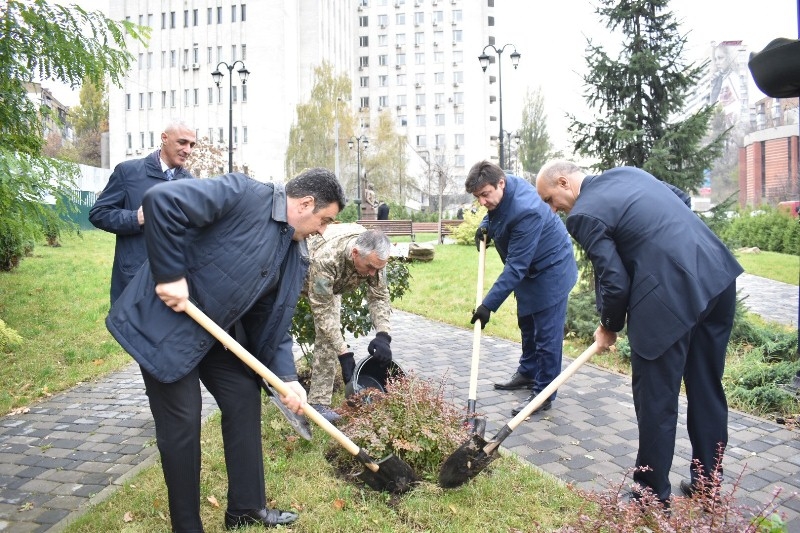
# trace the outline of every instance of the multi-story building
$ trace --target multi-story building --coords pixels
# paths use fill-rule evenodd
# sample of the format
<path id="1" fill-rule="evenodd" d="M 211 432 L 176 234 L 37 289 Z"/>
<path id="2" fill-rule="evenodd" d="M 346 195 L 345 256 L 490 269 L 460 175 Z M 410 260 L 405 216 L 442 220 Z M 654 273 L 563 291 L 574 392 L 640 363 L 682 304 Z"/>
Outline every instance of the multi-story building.
<path id="1" fill-rule="evenodd" d="M 39 108 L 42 119 L 43 131 L 43 136 L 47 139 L 54 134 L 58 135 L 61 142 L 70 142 L 74 141 L 74 130 L 68 119 L 69 108 L 54 97 L 52 91 L 44 87 L 39 83 L 31 82 L 26 85 L 28 98 Z"/>
<path id="2" fill-rule="evenodd" d="M 798 166 L 799 150 L 798 98 L 775 99 L 765 98 L 755 103 L 753 110 L 752 125 L 754 130 L 744 136 L 743 146 L 739 149 L 739 202 L 741 206 L 756 206 L 763 203 L 774 204 L 783 201 L 800 199 L 800 171 Z"/>
<path id="3" fill-rule="evenodd" d="M 257 0 L 122 0 L 111 2 L 110 16 L 151 27 L 149 46 L 133 43 L 130 49 L 136 59 L 121 88 L 110 90 L 111 163 L 140 156 L 157 147 L 162 127 L 175 116 L 195 127 L 199 135 L 227 148 L 229 111 L 232 107 L 233 162 L 240 168 L 246 167 L 259 180 L 282 180 L 290 126 L 294 123 L 296 104 L 306 101 L 312 88 L 314 68 L 326 61 L 353 81 L 353 106 L 366 136 L 379 113 L 389 112 L 408 141 L 409 169 L 428 167 L 424 161 L 444 164 L 460 181 L 475 160 L 497 154 L 490 140 L 497 125 L 496 62 L 484 74 L 476 58 L 487 43 L 493 43 L 492 0 Z M 244 85 L 236 71 L 244 64 L 250 73 Z M 225 75 L 218 88 L 210 74 L 217 69 Z M 230 71 L 220 61 L 231 65 L 241 61 Z M 229 109 L 229 76 L 232 80 Z"/>

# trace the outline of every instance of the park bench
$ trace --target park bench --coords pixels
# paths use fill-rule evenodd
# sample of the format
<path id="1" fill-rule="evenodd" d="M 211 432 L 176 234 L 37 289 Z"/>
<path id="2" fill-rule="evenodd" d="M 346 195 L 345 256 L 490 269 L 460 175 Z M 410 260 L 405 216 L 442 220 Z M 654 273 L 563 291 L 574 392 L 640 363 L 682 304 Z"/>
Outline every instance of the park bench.
<path id="1" fill-rule="evenodd" d="M 414 241 L 414 234 L 411 220 L 358 220 L 357 223 L 362 226 L 368 229 L 378 229 L 388 236 L 409 236 Z"/>
<path id="2" fill-rule="evenodd" d="M 413 222 L 413 232 L 415 236 L 420 233 L 438 233 L 439 224 L 436 222 Z M 447 236 L 451 235 L 454 228 L 463 222 L 463 220 L 455 219 L 444 219 L 441 221 L 442 225 L 442 240 Z"/>

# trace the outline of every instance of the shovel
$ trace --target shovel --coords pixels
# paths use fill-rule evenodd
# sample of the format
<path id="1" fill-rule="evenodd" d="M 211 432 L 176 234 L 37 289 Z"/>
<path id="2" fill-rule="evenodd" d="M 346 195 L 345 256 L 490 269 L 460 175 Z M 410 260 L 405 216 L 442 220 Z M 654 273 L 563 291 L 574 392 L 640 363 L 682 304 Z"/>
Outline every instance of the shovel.
<path id="1" fill-rule="evenodd" d="M 486 419 L 477 419 L 475 415 L 476 410 L 477 386 L 480 352 L 480 345 L 482 326 L 480 321 L 476 320 L 474 325 L 471 367 L 469 386 L 469 392 L 467 406 L 467 417 L 466 424 L 470 433 L 477 434 L 483 437 L 485 431 Z M 485 228 L 482 231 L 483 237 L 479 245 L 479 256 L 477 280 L 476 301 L 475 308 L 481 305 L 483 298 L 487 232 Z"/>
<path id="2" fill-rule="evenodd" d="M 445 460 L 440 470 L 439 483 L 443 488 L 455 488 L 473 478 L 486 468 L 496 457 L 496 452 L 500 445 L 511 433 L 521 423 L 546 401 L 549 396 L 570 377 L 590 358 L 597 352 L 597 344 L 593 343 L 565 369 L 521 411 L 502 428 L 491 441 L 487 441 L 477 434 L 473 434 L 469 440 L 465 442 Z"/>
<path id="3" fill-rule="evenodd" d="M 373 490 L 400 493 L 408 491 L 416 479 L 413 469 L 406 463 L 392 454 L 377 462 L 372 459 L 369 455 L 311 406 L 304 403 L 303 411 L 307 417 L 317 424 L 367 468 L 356 476 Z M 286 384 L 191 302 L 186 301 L 186 313 L 259 375 L 281 395 L 286 396 L 294 394 Z"/>

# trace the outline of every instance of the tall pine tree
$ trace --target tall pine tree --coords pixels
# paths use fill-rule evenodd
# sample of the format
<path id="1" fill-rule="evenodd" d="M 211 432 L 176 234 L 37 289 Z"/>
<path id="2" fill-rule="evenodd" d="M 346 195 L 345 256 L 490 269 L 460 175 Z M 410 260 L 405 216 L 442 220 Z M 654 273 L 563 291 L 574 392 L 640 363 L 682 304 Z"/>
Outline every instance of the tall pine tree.
<path id="1" fill-rule="evenodd" d="M 605 20 L 608 30 L 621 32 L 623 40 L 617 59 L 613 59 L 603 48 L 588 40 L 587 57 L 589 73 L 584 76 L 586 101 L 596 114 L 594 122 L 584 124 L 572 114 L 569 128 L 578 154 L 598 161 L 597 168 L 606 169 L 622 164 L 644 169 L 659 178 L 687 191 L 696 191 L 702 182 L 704 173 L 721 153 L 723 135 L 703 145 L 715 108 L 710 104 L 689 115 L 684 112 L 686 98 L 699 81 L 704 64 L 689 63 L 683 57 L 687 36 L 679 34 L 679 24 L 668 8 L 669 0 L 600 0 L 596 13 Z"/>

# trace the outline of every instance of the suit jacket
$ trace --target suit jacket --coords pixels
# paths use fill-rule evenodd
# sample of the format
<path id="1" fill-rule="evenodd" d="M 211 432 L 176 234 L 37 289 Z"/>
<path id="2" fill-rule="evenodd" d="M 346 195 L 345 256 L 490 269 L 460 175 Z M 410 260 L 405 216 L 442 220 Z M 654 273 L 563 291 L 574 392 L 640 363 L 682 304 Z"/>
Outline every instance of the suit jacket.
<path id="1" fill-rule="evenodd" d="M 175 312 L 164 304 L 155 293 L 155 283 L 170 282 L 186 276 L 191 299 L 213 320 L 227 331 L 239 320 L 247 334 L 247 349 L 284 381 L 297 379 L 289 330 L 308 266 L 308 253 L 305 243 L 292 240 L 294 229 L 288 224 L 286 195 L 282 185 L 257 182 L 242 174 L 234 173 L 215 178 L 164 184 L 151 188 L 144 197 L 146 243 L 149 259 L 115 302 L 105 322 L 112 335 L 143 368 L 161 382 L 175 382 L 194 368 L 216 340 L 188 315 Z"/>
<path id="2" fill-rule="evenodd" d="M 484 299 L 483 304 L 492 311 L 496 311 L 513 290 L 517 300 L 517 311 L 520 316 L 532 314 L 553 306 L 566 298 L 577 280 L 577 267 L 574 259 L 571 240 L 559 218 L 540 198 L 533 186 L 524 179 L 513 176 L 506 176 L 506 185 L 502 199 L 496 208 L 488 213 L 480 225 L 488 228 L 488 236 L 492 239 L 504 265 L 503 270 Z"/>
<path id="3" fill-rule="evenodd" d="M 109 179 L 108 183 L 89 212 L 89 219 L 94 226 L 105 231 L 116 234 L 115 252 L 111 278 L 111 304 L 116 300 L 147 258 L 143 228 L 138 221 L 138 210 L 141 205 L 145 192 L 153 186 L 167 181 L 161 168 L 160 149 L 143 158 L 126 161 L 117 165 Z M 193 177 L 185 168 L 177 168 L 173 180 L 185 179 Z"/>
<path id="4" fill-rule="evenodd" d="M 633 351 L 647 359 L 655 359 L 695 325 L 710 301 L 730 285 L 743 270 L 728 249 L 685 203 L 681 198 L 647 172 L 631 167 L 621 167 L 584 179 L 580 193 L 566 221 L 568 231 L 586 251 L 595 268 L 601 325 L 613 331 L 622 330 L 627 315 L 628 338 Z"/>

